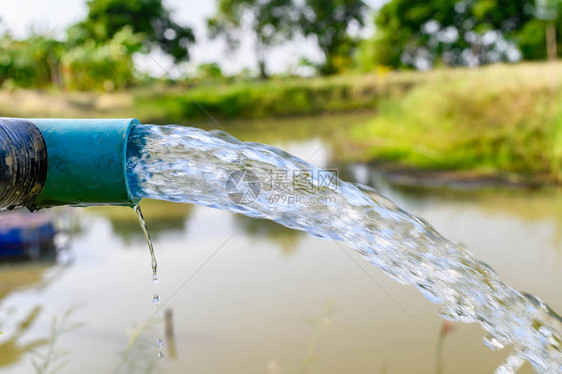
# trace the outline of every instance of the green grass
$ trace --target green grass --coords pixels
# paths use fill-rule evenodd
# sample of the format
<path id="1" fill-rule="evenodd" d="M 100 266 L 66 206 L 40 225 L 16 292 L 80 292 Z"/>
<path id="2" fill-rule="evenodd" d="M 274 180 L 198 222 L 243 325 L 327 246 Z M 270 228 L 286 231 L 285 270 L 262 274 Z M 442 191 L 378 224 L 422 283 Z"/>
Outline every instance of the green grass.
<path id="1" fill-rule="evenodd" d="M 366 124 L 350 128 L 347 138 L 354 144 L 348 158 L 366 160 L 392 160 L 409 167 L 442 170 L 467 170 L 485 173 L 511 173 L 524 177 L 534 177 L 541 175 L 551 180 L 562 181 L 562 65 L 532 64 L 524 64 L 512 66 L 497 65 L 479 69 L 451 69 L 419 74 L 417 81 L 408 91 L 398 95 L 387 95 L 378 102 L 378 115 Z"/>
<path id="2" fill-rule="evenodd" d="M 389 72 L 382 72 L 363 75 L 346 75 L 305 79 L 291 78 L 277 78 L 264 82 L 242 82 L 231 84 L 202 85 L 191 87 L 158 85 L 111 93 L 81 92 L 48 92 L 26 90 L 0 91 L 0 114 L 4 116 L 27 117 L 137 117 L 144 123 L 188 123 L 209 122 L 208 114 L 219 120 L 232 119 L 289 117 L 354 110 L 360 108 L 377 109 L 377 114 L 357 126 L 346 126 L 347 134 L 339 133 L 337 138 L 346 144 L 344 157 L 353 160 L 389 160 L 409 167 L 442 170 L 465 170 L 487 174 L 497 174 L 562 181 L 562 64 L 529 63 L 516 65 L 495 65 L 477 69 L 440 69 L 430 72 L 403 71 L 395 75 L 381 91 L 377 92 Z M 284 126 L 278 121 L 267 121 L 276 126 Z"/>
<path id="3" fill-rule="evenodd" d="M 308 115 L 356 109 L 369 103 L 379 85 L 385 77 L 385 73 L 379 74 L 337 76 L 326 78 L 277 78 L 263 82 L 242 82 L 230 84 L 213 84 L 189 87 L 178 85 L 170 86 L 158 85 L 111 93 L 81 92 L 57 92 L 26 90 L 0 91 L 0 113 L 5 116 L 93 117 L 130 116 L 140 118 L 143 122 L 164 123 L 184 123 L 196 120 L 208 120 L 208 114 L 218 119 L 273 118 Z"/>
<path id="4" fill-rule="evenodd" d="M 374 93 L 378 82 L 382 82 L 381 77 L 371 76 L 344 76 L 328 78 L 294 79 L 282 79 L 263 82 L 238 83 L 230 85 L 215 85 L 184 88 L 144 90 L 135 94 L 135 106 L 141 110 L 141 116 L 157 121 L 162 119 L 176 121 L 183 121 L 191 119 L 207 119 L 207 113 L 220 119 L 245 118 L 263 118 L 307 115 L 348 110 L 357 108 L 367 103 Z"/>

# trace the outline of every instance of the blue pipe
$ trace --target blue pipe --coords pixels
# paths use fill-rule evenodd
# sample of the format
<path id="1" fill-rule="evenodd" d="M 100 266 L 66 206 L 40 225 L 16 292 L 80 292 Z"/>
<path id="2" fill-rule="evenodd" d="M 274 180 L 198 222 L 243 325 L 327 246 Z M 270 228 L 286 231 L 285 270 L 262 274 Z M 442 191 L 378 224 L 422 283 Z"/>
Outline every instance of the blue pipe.
<path id="1" fill-rule="evenodd" d="M 26 206 L 32 210 L 59 205 L 81 206 L 90 205 L 117 205 L 134 206 L 141 200 L 131 195 L 128 183 L 126 165 L 127 165 L 126 154 L 128 138 L 132 127 L 141 123 L 135 119 L 28 119 L 22 120 L 0 118 L 0 130 L 7 121 L 15 122 L 22 128 L 27 128 L 31 125 L 39 130 L 44 142 L 47 157 L 46 168 L 46 177 L 41 191 L 32 202 L 20 200 L 17 205 Z M 0 134 L 0 150 L 8 147 L 11 139 L 4 139 Z M 17 158 L 22 158 L 26 152 L 23 148 L 19 147 Z M 0 208 L 4 205 L 0 198 Z M 21 139 L 23 144 L 27 139 Z"/>

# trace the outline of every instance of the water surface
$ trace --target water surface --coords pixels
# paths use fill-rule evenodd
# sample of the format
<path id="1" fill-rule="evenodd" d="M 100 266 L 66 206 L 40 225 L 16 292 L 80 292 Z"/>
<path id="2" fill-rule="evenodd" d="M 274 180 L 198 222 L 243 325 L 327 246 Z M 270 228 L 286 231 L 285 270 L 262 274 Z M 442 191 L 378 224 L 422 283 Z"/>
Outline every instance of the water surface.
<path id="1" fill-rule="evenodd" d="M 158 257 L 160 284 L 151 284 L 150 257 L 132 210 L 123 208 L 85 209 L 74 212 L 82 230 L 72 239 L 72 261 L 66 267 L 56 264 L 2 266 L 0 275 L 12 281 L 3 283 L 0 312 L 0 357 L 15 357 L 2 365 L 1 372 L 25 372 L 31 370 L 29 344 L 49 336 L 53 317 L 76 305 L 69 318 L 85 325 L 60 336 L 59 347 L 72 351 L 71 360 L 62 372 L 84 371 L 111 372 L 120 362 L 119 354 L 127 348 L 127 333 L 143 323 L 155 311 L 150 299 L 156 287 L 162 300 L 167 300 L 190 275 L 225 241 L 229 240 L 215 257 L 165 305 L 173 312 L 176 359 L 167 354 L 170 344 L 164 343 L 165 360 L 160 363 L 155 339 L 165 335 L 162 309 L 141 334 L 129 357 L 138 366 L 156 364 L 156 372 L 325 373 L 355 372 L 434 373 L 435 346 L 442 321 L 434 312 L 434 306 L 412 288 L 398 285 L 347 248 L 269 222 L 253 220 L 208 208 L 154 202 L 142 203 Z M 506 283 L 544 298 L 555 310 L 562 310 L 562 237 L 561 194 L 553 191 L 469 191 L 465 192 L 404 190 L 393 188 L 365 165 L 342 164 L 336 159 L 331 142 L 313 157 L 315 165 L 345 167 L 346 178 L 373 185 L 405 209 L 426 219 L 448 238 L 464 242 L 476 256 L 491 265 Z M 505 359 L 508 351 L 492 352 L 480 342 L 482 331 L 478 325 L 461 325 L 445 339 L 444 372 L 464 373 L 491 372 Z M 277 134 L 251 125 L 227 129 L 240 139 L 267 141 L 305 159 L 320 145 L 330 132 L 301 134 L 307 129 L 301 122 L 292 132 L 287 122 Z M 533 371 L 527 365 L 522 373 Z"/>

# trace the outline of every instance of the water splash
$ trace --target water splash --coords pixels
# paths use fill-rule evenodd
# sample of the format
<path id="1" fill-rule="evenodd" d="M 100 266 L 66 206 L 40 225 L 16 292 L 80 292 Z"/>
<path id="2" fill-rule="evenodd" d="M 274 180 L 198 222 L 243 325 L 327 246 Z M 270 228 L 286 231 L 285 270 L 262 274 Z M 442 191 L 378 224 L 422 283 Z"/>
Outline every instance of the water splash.
<path id="1" fill-rule="evenodd" d="M 343 241 L 358 251 L 369 261 L 398 282 L 415 286 L 432 302 L 440 304 L 438 312 L 445 319 L 462 322 L 479 322 L 486 332 L 484 343 L 492 349 L 500 349 L 509 344 L 513 344 L 513 352 L 496 373 L 514 373 L 526 359 L 540 373 L 562 373 L 562 320 L 541 299 L 520 292 L 501 282 L 493 269 L 473 257 L 462 245 L 446 240 L 421 218 L 410 215 L 371 188 L 341 181 L 325 171 L 274 147 L 256 143 L 244 143 L 223 132 L 203 130 L 185 127 L 141 125 L 133 128 L 128 149 L 128 173 L 131 190 L 134 196 L 197 204 L 223 209 L 257 218 L 270 219 L 291 228 L 305 231 L 322 238 Z M 288 180 L 276 184 L 281 177 Z"/>
<path id="2" fill-rule="evenodd" d="M 156 284 L 158 283 L 157 266 L 157 261 L 155 255 L 151 238 L 147 228 L 146 223 L 139 204 L 138 204 L 133 207 L 133 209 L 139 221 L 140 226 L 147 242 L 151 257 L 152 277 L 153 283 Z"/>

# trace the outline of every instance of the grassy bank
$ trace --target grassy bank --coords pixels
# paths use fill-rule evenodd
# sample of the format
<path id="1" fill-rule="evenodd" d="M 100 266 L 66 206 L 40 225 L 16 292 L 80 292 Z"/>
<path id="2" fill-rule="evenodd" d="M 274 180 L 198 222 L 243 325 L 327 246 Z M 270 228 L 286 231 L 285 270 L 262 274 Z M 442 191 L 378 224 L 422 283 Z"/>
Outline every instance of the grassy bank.
<path id="1" fill-rule="evenodd" d="M 57 116 L 70 117 L 99 116 L 103 117 L 118 116 L 135 116 L 146 122 L 167 123 L 173 122 L 184 123 L 195 120 L 208 120 L 208 114 L 220 120 L 247 118 L 265 118 L 310 115 L 356 109 L 369 103 L 386 75 L 371 74 L 358 76 L 341 76 L 326 78 L 292 79 L 275 79 L 264 82 L 237 83 L 230 85 L 202 85 L 194 87 L 180 86 L 155 86 L 114 93 L 60 92 L 44 92 L 24 90 L 0 91 L 0 114 L 12 116 Z M 393 83 L 397 89 L 401 83 L 401 79 Z"/>
<path id="2" fill-rule="evenodd" d="M 325 78 L 275 80 L 264 82 L 239 83 L 232 85 L 210 85 L 189 89 L 160 90 L 157 94 L 147 91 L 138 93 L 135 98 L 135 104 L 142 109 L 143 115 L 150 118 L 165 118 L 175 120 L 181 120 L 197 118 L 206 118 L 206 112 L 219 119 L 244 118 L 260 118 L 311 115 L 327 112 L 335 112 L 355 109 L 367 103 L 374 94 L 381 77 L 371 76 L 354 76 Z"/>
<path id="3" fill-rule="evenodd" d="M 378 109 L 377 116 L 367 123 L 349 129 L 347 136 L 353 146 L 347 146 L 347 157 L 356 160 L 391 160 L 407 167 L 440 170 L 468 170 L 482 174 L 500 174 L 525 180 L 539 178 L 552 181 L 562 181 L 562 64 L 522 64 L 512 66 L 498 65 L 477 69 L 460 69 L 440 70 L 418 74 L 415 85 L 400 95 L 387 95 L 381 98 L 377 105 Z"/>
<path id="4" fill-rule="evenodd" d="M 444 69 L 428 72 L 398 72 L 380 92 L 376 92 L 388 74 L 351 75 L 326 78 L 295 79 L 275 79 L 265 82 L 238 83 L 230 85 L 202 85 L 195 87 L 157 86 L 112 93 L 43 92 L 26 90 L 0 91 L 0 115 L 22 117 L 136 117 L 145 123 L 195 123 L 210 122 L 208 114 L 217 119 L 268 118 L 299 116 L 353 110 L 359 108 L 376 109 L 378 113 L 369 119 L 355 117 L 336 137 L 342 148 L 344 158 L 363 161 L 386 160 L 410 168 L 420 169 L 469 171 L 478 175 L 500 174 L 512 179 L 562 181 L 562 64 L 533 63 L 514 65 L 497 65 L 476 69 Z M 267 121 L 275 126 L 282 126 L 280 121 Z"/>

